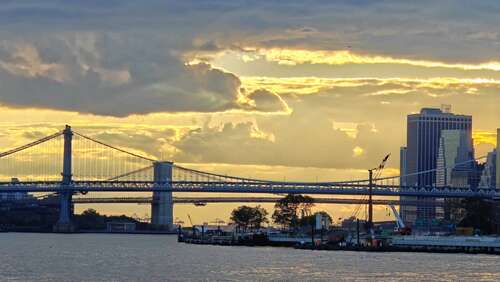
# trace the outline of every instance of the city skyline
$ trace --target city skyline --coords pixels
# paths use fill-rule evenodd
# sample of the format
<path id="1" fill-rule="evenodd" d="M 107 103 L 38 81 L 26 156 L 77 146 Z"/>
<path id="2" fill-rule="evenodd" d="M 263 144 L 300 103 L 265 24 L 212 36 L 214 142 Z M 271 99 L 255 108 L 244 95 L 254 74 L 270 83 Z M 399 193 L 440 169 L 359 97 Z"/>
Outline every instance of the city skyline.
<path id="1" fill-rule="evenodd" d="M 66 0 L 0 0 L 0 251 L 0 281 L 369 281 L 500 280 L 500 50 L 500 0 L 405 1 L 391 0 L 105 0 L 70 1 Z"/>
<path id="2" fill-rule="evenodd" d="M 320 181 L 366 177 L 366 169 L 378 164 L 383 156 L 391 152 L 386 174 L 397 174 L 399 169 L 398 149 L 405 144 L 405 116 L 423 108 L 451 104 L 454 112 L 474 116 L 473 135 L 477 156 L 485 155 L 494 148 L 500 115 L 498 108 L 500 85 L 500 70 L 496 11 L 500 9 L 497 3 L 475 6 L 447 4 L 379 3 L 342 1 L 330 4 L 306 5 L 301 0 L 285 6 L 257 1 L 251 3 L 207 3 L 199 10 L 199 3 L 187 1 L 182 3 L 154 1 L 145 6 L 131 1 L 109 6 L 92 3 L 39 3 L 35 1 L 10 2 L 0 8 L 2 42 L 0 46 L 0 101 L 2 111 L 0 147 L 6 149 L 57 131 L 66 123 L 98 139 L 134 150 L 143 154 L 186 164 L 194 168 L 240 176 L 273 179 Z M 128 208 L 114 207 L 107 211 L 119 213 Z M 472 10 L 484 17 L 465 16 Z"/>

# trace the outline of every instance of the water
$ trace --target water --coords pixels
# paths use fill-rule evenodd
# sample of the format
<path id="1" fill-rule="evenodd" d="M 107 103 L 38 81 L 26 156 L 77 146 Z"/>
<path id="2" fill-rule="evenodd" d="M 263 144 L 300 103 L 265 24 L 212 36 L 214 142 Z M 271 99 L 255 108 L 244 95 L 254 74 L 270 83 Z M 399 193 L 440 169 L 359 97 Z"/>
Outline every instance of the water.
<path id="1" fill-rule="evenodd" d="M 259 281 L 266 280 L 371 281 L 376 280 L 393 281 L 452 280 L 471 281 L 500 281 L 500 256 L 483 255 L 407 253 L 376 253 L 296 250 L 289 248 L 251 247 L 233 247 L 178 244 L 175 236 L 154 235 L 88 234 L 42 234 L 0 233 L 0 281 L 182 281 L 191 280 L 225 281 L 246 280 Z"/>

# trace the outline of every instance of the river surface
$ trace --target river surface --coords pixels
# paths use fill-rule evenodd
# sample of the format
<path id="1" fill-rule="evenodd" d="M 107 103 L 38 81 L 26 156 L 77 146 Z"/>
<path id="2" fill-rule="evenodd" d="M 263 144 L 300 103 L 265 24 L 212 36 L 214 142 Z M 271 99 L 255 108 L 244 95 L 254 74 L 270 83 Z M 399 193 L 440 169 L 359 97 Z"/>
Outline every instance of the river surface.
<path id="1" fill-rule="evenodd" d="M 252 247 L 236 247 L 178 244 L 175 236 L 157 235 L 95 234 L 45 234 L 23 233 L 0 233 L 0 281 L 200 281 L 266 281 L 270 280 L 289 281 L 303 281 L 307 280 L 326 281 L 426 281 L 435 280 L 450 281 L 500 281 L 500 256 L 486 255 L 407 253 L 379 253 L 297 250 L 290 248 Z"/>

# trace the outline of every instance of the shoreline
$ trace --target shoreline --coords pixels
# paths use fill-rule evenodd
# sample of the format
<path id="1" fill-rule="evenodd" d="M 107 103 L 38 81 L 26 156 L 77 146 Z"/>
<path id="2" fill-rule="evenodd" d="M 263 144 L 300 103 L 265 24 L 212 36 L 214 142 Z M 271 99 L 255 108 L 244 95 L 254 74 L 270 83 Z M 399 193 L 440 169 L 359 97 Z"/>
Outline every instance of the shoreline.
<path id="1" fill-rule="evenodd" d="M 400 252 L 411 253 L 415 253 L 458 254 L 481 254 L 499 256 L 500 254 L 500 250 L 496 250 L 488 251 L 490 250 L 469 249 L 465 248 L 447 249 L 428 248 L 412 247 L 397 247 L 393 246 L 387 247 L 332 247 L 334 246 L 325 247 L 317 246 L 313 248 L 310 246 L 295 246 L 280 244 L 256 244 L 234 243 L 222 243 L 200 242 L 179 242 L 181 243 L 197 245 L 226 246 L 224 247 L 262 247 L 285 248 L 292 248 L 298 250 L 323 251 L 361 252 L 386 253 L 396 253 Z"/>
<path id="2" fill-rule="evenodd" d="M 343 246 L 338 244 L 322 244 L 314 245 L 310 242 L 304 243 L 284 242 L 265 240 L 238 240 L 234 238 L 221 240 L 222 239 L 205 238 L 207 239 L 193 238 L 184 238 L 178 236 L 178 242 L 181 243 L 203 245 L 226 246 L 266 247 L 284 247 L 305 250 L 330 251 L 343 251 L 366 252 L 415 252 L 424 253 L 475 254 L 479 254 L 500 255 L 500 247 L 494 246 L 480 246 L 448 245 L 440 244 L 442 245 L 423 244 L 410 244 L 404 245 L 390 244 L 379 246 L 365 246 L 347 245 Z"/>
<path id="3" fill-rule="evenodd" d="M 41 231 L 30 231 L 16 230 L 12 230 L 10 231 L 0 231 L 0 234 L 13 233 L 22 233 L 45 234 L 126 234 L 149 235 L 177 235 L 177 232 L 167 231 L 155 231 L 151 232 L 147 231 L 137 231 L 133 232 L 129 231 L 125 232 L 111 232 L 105 231 L 91 230 L 87 230 L 71 232 L 63 232 Z"/>

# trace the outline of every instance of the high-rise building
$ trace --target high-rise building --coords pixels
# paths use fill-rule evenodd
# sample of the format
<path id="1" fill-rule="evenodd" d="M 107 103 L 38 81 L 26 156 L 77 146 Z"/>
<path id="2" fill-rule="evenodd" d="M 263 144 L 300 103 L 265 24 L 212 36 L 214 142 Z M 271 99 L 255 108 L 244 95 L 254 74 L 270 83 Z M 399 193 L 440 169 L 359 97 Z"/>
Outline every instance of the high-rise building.
<path id="1" fill-rule="evenodd" d="M 400 175 L 402 176 L 400 180 L 400 185 L 405 186 L 406 184 L 406 178 L 404 175 L 408 174 L 407 173 L 407 159 L 406 155 L 407 153 L 407 148 L 403 146 L 404 147 L 400 147 Z"/>
<path id="2" fill-rule="evenodd" d="M 484 169 L 481 175 L 480 179 L 479 188 L 482 189 L 490 189 L 496 187 L 496 178 L 497 172 L 496 174 L 497 166 L 497 151 L 496 149 L 489 153 L 488 153 L 486 162 L 484 166 Z"/>
<path id="3" fill-rule="evenodd" d="M 471 187 L 471 179 L 474 168 L 474 157 L 472 140 L 468 135 L 467 131 L 461 130 L 442 130 L 439 144 L 438 155 L 436 165 L 436 186 L 441 187 L 447 186 L 458 187 Z"/>
<path id="4" fill-rule="evenodd" d="M 498 129 L 497 130 L 497 144 L 496 153 L 497 151 L 496 160 L 496 187 L 499 188 L 500 188 L 500 128 Z"/>
<path id="5" fill-rule="evenodd" d="M 406 166 L 408 174 L 414 174 L 420 172 L 429 171 L 426 173 L 408 176 L 406 179 L 407 186 L 431 186 L 436 184 L 436 175 L 435 171 L 437 162 L 441 132 L 444 130 L 458 130 L 465 131 L 466 137 L 469 141 L 472 137 L 472 117 L 467 115 L 457 115 L 450 112 L 449 108 L 444 111 L 434 108 L 424 108 L 417 114 L 411 114 L 407 116 L 407 150 L 406 154 L 407 164 Z M 427 225 L 432 220 L 436 217 L 435 199 L 417 198 L 418 204 L 416 208 L 416 217 L 415 221 L 407 220 L 408 225 Z M 405 214 L 406 210 L 402 209 L 403 218 L 408 218 Z"/>
<path id="6" fill-rule="evenodd" d="M 406 175 L 408 174 L 407 163 L 407 147 L 402 146 L 404 147 L 400 147 L 400 176 L 401 174 L 400 182 L 400 186 L 404 188 L 407 184 L 407 179 Z M 405 222 L 414 222 L 416 218 L 416 207 L 412 205 L 405 205 L 401 203 L 400 207 L 400 211 L 402 219 Z M 413 199 L 410 197 L 401 197 L 401 200 L 403 201 L 408 198 Z"/>

